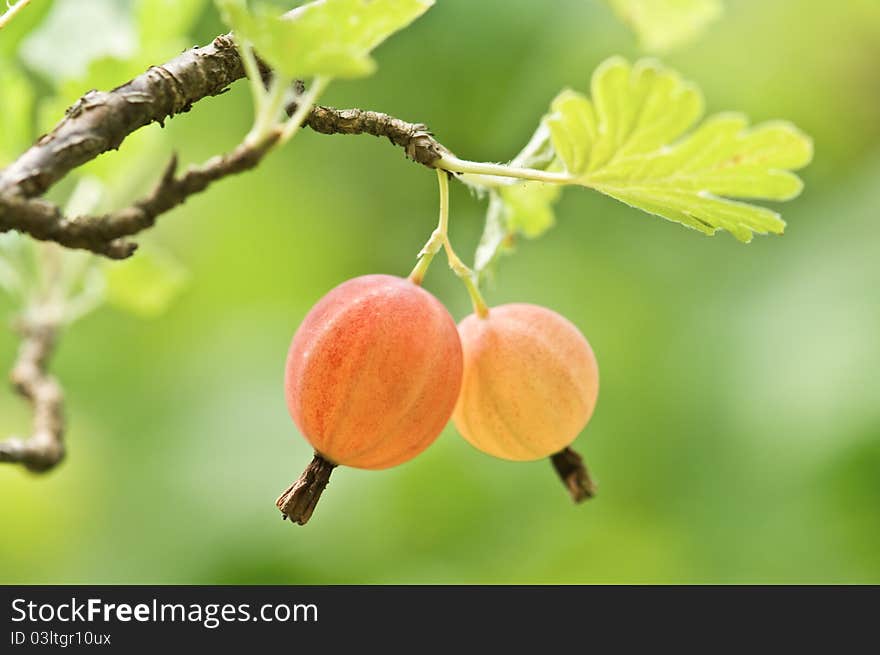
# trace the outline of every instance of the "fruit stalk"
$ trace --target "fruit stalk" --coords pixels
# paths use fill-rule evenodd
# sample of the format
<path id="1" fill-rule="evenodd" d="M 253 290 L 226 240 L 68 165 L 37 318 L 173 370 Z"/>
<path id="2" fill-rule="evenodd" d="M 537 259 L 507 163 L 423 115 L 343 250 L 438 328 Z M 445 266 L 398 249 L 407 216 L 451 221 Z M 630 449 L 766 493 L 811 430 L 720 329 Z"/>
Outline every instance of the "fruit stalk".
<path id="1" fill-rule="evenodd" d="M 276 505 L 282 513 L 284 519 L 289 519 L 293 523 L 304 525 L 308 522 L 321 496 L 329 481 L 332 471 L 337 466 L 323 457 L 316 451 L 312 461 L 306 468 L 296 482 L 286 489 L 276 501 Z"/>
<path id="2" fill-rule="evenodd" d="M 474 280 L 474 272 L 462 262 L 454 250 L 448 235 L 449 213 L 449 202 L 448 173 L 438 167 L 437 172 L 439 188 L 440 212 L 438 226 L 420 252 L 418 261 L 409 278 L 414 284 L 421 285 L 425 274 L 434 256 L 442 247 L 446 250 L 449 266 L 466 287 L 476 314 L 484 318 L 488 315 L 489 309 Z"/>
<path id="3" fill-rule="evenodd" d="M 596 485 L 592 480 L 580 454 L 568 447 L 551 456 L 551 463 L 576 504 L 596 496 Z"/>

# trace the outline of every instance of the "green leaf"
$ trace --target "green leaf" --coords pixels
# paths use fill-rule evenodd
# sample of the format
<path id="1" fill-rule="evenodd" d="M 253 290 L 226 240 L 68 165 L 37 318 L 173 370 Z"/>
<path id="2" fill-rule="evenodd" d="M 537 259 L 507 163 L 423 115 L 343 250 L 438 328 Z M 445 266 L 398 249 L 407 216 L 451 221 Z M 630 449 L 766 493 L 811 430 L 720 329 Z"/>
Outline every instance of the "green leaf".
<path id="1" fill-rule="evenodd" d="M 157 317 L 166 311 L 188 282 L 188 274 L 181 264 L 168 253 L 154 247 L 140 249 L 135 256 L 121 262 L 110 262 L 106 264 L 106 299 L 110 304 L 144 318 Z"/>
<path id="2" fill-rule="evenodd" d="M 499 194 L 493 190 L 490 194 L 489 201 L 483 233 L 475 253 L 474 264 L 475 273 L 481 278 L 491 277 L 494 273 L 496 263 L 501 253 L 510 248 L 512 239 L 508 226 L 504 203 Z"/>
<path id="3" fill-rule="evenodd" d="M 698 36 L 708 24 L 719 18 L 723 12 L 723 6 L 720 0 L 607 0 L 614 11 L 636 34 L 643 49 L 655 52 L 663 52 L 684 44 Z"/>
<path id="4" fill-rule="evenodd" d="M 257 5 L 255 12 L 248 11 L 246 0 L 216 0 L 225 21 L 239 38 L 251 43 L 259 55 L 273 68 L 293 79 L 318 75 L 343 78 L 355 78 L 372 74 L 376 65 L 369 53 L 392 34 L 408 25 L 433 5 L 434 0 L 319 0 L 300 7 L 283 16 L 270 5 Z"/>
<path id="5" fill-rule="evenodd" d="M 497 259 L 502 253 L 512 250 L 516 237 L 538 238 L 555 224 L 553 206 L 561 192 L 561 186 L 537 182 L 521 182 L 512 185 L 491 189 L 484 231 L 475 255 L 475 272 L 481 276 L 492 276 Z"/>
<path id="6" fill-rule="evenodd" d="M 527 182 L 499 188 L 499 193 L 505 205 L 508 230 L 514 233 L 520 233 L 529 238 L 535 238 L 541 235 L 554 225 L 555 221 L 552 206 L 559 197 L 561 190 L 561 186 L 539 182 Z"/>
<path id="7" fill-rule="evenodd" d="M 686 135 L 703 114 L 703 99 L 698 89 L 675 73 L 651 61 L 640 61 L 633 67 L 621 58 L 611 58 L 598 68 L 592 79 L 592 100 L 566 89 L 552 102 L 550 114 L 545 118 L 556 153 L 575 184 L 595 189 L 634 207 L 711 235 L 723 228 L 745 243 L 751 240 L 753 233 L 782 233 L 785 224 L 775 211 L 733 199 L 787 200 L 799 195 L 803 182 L 792 172 L 810 163 L 813 151 L 811 139 L 790 123 L 775 120 L 749 129 L 745 116 L 726 112 L 712 117 Z"/>
<path id="8" fill-rule="evenodd" d="M 484 230 L 475 255 L 475 270 L 478 275 L 485 277 L 492 275 L 499 256 L 503 253 L 511 250 L 516 237 L 520 235 L 530 238 L 537 238 L 555 224 L 553 207 L 561 192 L 561 186 L 546 183 L 529 181 L 513 181 L 489 190 L 490 195 Z M 552 147 L 548 127 L 542 123 L 523 150 L 511 161 L 510 166 L 522 167 L 546 168 L 554 164 L 555 155 Z"/>

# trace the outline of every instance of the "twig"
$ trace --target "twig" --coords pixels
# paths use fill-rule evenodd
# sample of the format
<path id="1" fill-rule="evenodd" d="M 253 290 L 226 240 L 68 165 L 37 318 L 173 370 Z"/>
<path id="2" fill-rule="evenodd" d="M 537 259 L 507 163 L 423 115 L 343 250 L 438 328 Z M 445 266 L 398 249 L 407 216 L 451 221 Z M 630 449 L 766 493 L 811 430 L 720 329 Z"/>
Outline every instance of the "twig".
<path id="1" fill-rule="evenodd" d="M 0 17 L 0 31 L 22 10 L 30 4 L 31 0 L 19 0 L 11 5 L 7 5 L 7 9 Z"/>
<path id="2" fill-rule="evenodd" d="M 0 173 L 0 233 L 14 230 L 70 248 L 87 250 L 116 260 L 131 256 L 137 245 L 125 239 L 153 225 L 158 217 L 221 178 L 255 167 L 280 137 L 275 131 L 257 143 L 245 143 L 177 176 L 177 159 L 173 156 L 152 193 L 125 208 L 100 216 L 66 216 L 57 205 L 39 197 L 74 169 L 111 150 L 117 150 L 128 135 L 142 127 L 188 111 L 196 101 L 225 92 L 229 85 L 245 76 L 244 67 L 231 34 L 217 36 L 210 45 L 188 50 L 161 66 L 153 66 L 144 73 L 109 91 L 89 91 L 68 109 L 63 119 Z M 57 324 L 26 323 L 20 329 L 24 338 L 12 379 L 16 389 L 33 403 L 35 428 L 30 439 L 12 438 L 0 443 L 0 462 L 18 462 L 38 472 L 55 466 L 64 456 L 63 438 L 62 392 L 56 381 L 45 371 L 57 333 Z M 386 138 L 401 148 L 410 159 L 428 167 L 450 153 L 422 123 L 409 123 L 380 112 L 315 106 L 303 124 L 322 134 L 369 134 Z M 334 465 L 317 456 L 301 480 L 280 499 L 294 521 L 306 523 Z M 7 21 L 30 0 L 22 0 L 0 18 Z M 260 68 L 264 78 L 269 74 L 264 65 Z"/>
<path id="3" fill-rule="evenodd" d="M 69 248 L 83 249 L 114 259 L 124 259 L 134 252 L 136 245 L 122 239 L 152 226 L 159 215 L 183 203 L 190 196 L 203 190 L 213 181 L 255 167 L 276 141 L 277 134 L 257 145 L 241 145 L 230 153 L 215 157 L 200 166 L 190 168 L 181 177 L 175 177 L 176 157 L 172 158 L 157 186 L 150 195 L 123 209 L 101 216 L 65 217 L 57 205 L 40 198 L 29 199 L 17 194 L 0 192 L 0 232 L 15 229 L 41 240 L 52 241 Z M 367 134 L 388 138 L 390 142 L 403 148 L 406 155 L 415 162 L 430 167 L 450 151 L 436 140 L 424 124 L 410 123 L 382 113 L 358 109 L 341 109 L 319 106 L 314 108 L 305 123 L 313 130 L 325 134 Z M 287 110 L 291 115 L 297 106 L 293 103 Z"/>
<path id="4" fill-rule="evenodd" d="M 0 193 L 0 232 L 15 229 L 42 241 L 52 241 L 68 248 L 88 250 L 113 259 L 125 258 L 133 252 L 132 244 L 106 236 L 102 232 L 101 220 L 87 217 L 65 217 L 58 206 L 41 198 L 29 199 L 10 193 Z"/>
<path id="5" fill-rule="evenodd" d="M 370 134 L 377 137 L 386 137 L 392 143 L 403 148 L 407 157 L 420 164 L 433 168 L 435 163 L 450 151 L 434 138 L 427 126 L 421 123 L 410 123 L 384 113 L 354 108 L 350 109 L 338 109 L 330 107 L 316 106 L 311 113 L 305 124 L 315 131 L 324 134 Z M 294 103 L 287 107 L 289 115 L 296 108 Z"/>
<path id="6" fill-rule="evenodd" d="M 189 110 L 194 103 L 206 97 L 223 93 L 231 83 L 245 75 L 231 35 L 217 36 L 210 45 L 186 51 L 162 66 L 155 66 L 127 83 L 107 92 L 89 91 L 68 110 L 66 115 L 49 134 L 43 136 L 15 161 L 0 173 L 0 193 L 11 191 L 28 198 L 42 194 L 73 169 L 84 164 L 105 152 L 117 149 L 130 133 L 153 122 L 163 123 L 166 118 Z"/>
<path id="7" fill-rule="evenodd" d="M 18 463 L 35 472 L 44 472 L 56 466 L 64 456 L 63 436 L 65 427 L 63 411 L 63 394 L 59 384 L 47 371 L 47 366 L 55 345 L 58 327 L 57 323 L 32 321 L 25 319 L 16 327 L 23 337 L 17 360 L 10 374 L 10 379 L 17 392 L 30 401 L 33 409 L 33 434 L 27 439 L 12 437 L 0 443 L 0 462 Z"/>
<path id="8" fill-rule="evenodd" d="M 65 217 L 56 205 L 41 199 L 28 200 L 12 195 L 0 196 L 0 230 L 13 228 L 25 231 L 37 239 L 52 241 L 69 248 L 83 249 L 114 259 L 123 259 L 131 255 L 137 247 L 135 243 L 122 239 L 151 227 L 159 215 L 185 202 L 188 197 L 202 191 L 216 180 L 253 168 L 258 164 L 278 138 L 278 134 L 274 133 L 259 144 L 240 145 L 229 153 L 214 157 L 201 165 L 189 167 L 180 177 L 176 175 L 177 157 L 172 157 L 156 187 L 149 195 L 127 207 L 112 213 L 100 216 Z"/>
<path id="9" fill-rule="evenodd" d="M 177 156 L 172 157 L 159 183 L 149 195 L 129 207 L 100 218 L 98 222 L 102 225 L 103 233 L 111 238 L 116 238 L 133 235 L 153 225 L 156 217 L 183 203 L 188 197 L 204 190 L 213 182 L 227 176 L 239 173 L 254 168 L 277 141 L 279 134 L 275 132 L 261 142 L 254 144 L 241 144 L 230 152 L 213 157 L 203 164 L 189 167 L 182 175 L 176 176 Z"/>
<path id="10" fill-rule="evenodd" d="M 270 147 L 242 147 L 187 171 L 182 177 L 175 177 L 175 159 L 170 164 L 156 189 L 146 198 L 116 212 L 99 217 L 65 217 L 56 204 L 37 198 L 73 169 L 112 149 L 117 149 L 130 133 L 152 122 L 162 122 L 170 116 L 189 110 L 193 103 L 205 97 L 219 94 L 244 75 L 243 65 L 230 35 L 219 36 L 208 46 L 187 51 L 162 66 L 154 67 L 127 83 L 108 92 L 90 91 L 68 110 L 64 120 L 0 173 L 0 232 L 14 229 L 41 240 L 53 241 L 69 248 L 84 249 L 116 260 L 130 256 L 137 246 L 120 238 L 130 236 L 153 225 L 158 215 L 175 207 L 219 178 L 254 167 Z M 318 106 L 311 111 L 304 124 L 322 134 L 373 134 L 403 148 L 409 159 L 429 167 L 451 152 L 436 140 L 424 124 L 407 122 L 383 113 L 357 109 L 340 109 Z M 292 115 L 297 106 L 292 103 L 287 112 Z"/>

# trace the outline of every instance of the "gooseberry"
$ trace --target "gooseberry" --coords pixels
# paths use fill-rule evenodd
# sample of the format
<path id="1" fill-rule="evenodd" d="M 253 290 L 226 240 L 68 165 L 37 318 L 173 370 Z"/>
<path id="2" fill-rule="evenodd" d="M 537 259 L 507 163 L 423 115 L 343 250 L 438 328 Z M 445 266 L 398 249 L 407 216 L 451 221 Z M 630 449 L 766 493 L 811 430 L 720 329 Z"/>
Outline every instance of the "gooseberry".
<path id="1" fill-rule="evenodd" d="M 459 329 L 464 355 L 464 367 L 461 390 L 453 415 L 455 425 L 462 436 L 479 450 L 499 458 L 516 461 L 526 461 L 559 455 L 553 462 L 558 468 L 578 455 L 565 451 L 589 422 L 596 403 L 599 383 L 597 363 L 590 344 L 572 323 L 554 311 L 537 305 L 517 303 L 493 307 L 484 318 L 473 313 L 460 323 Z"/>
<path id="2" fill-rule="evenodd" d="M 302 524 L 307 521 L 316 502 L 334 466 L 339 465 L 365 469 L 383 469 L 406 462 L 426 449 L 438 436 L 450 418 L 458 396 L 462 373 L 462 350 L 455 322 L 442 304 L 434 296 L 410 280 L 387 275 L 368 275 L 348 280 L 327 293 L 308 313 L 294 336 L 286 362 L 285 390 L 288 409 L 298 429 L 316 450 L 315 459 L 303 475 L 276 503 L 286 516 Z"/>

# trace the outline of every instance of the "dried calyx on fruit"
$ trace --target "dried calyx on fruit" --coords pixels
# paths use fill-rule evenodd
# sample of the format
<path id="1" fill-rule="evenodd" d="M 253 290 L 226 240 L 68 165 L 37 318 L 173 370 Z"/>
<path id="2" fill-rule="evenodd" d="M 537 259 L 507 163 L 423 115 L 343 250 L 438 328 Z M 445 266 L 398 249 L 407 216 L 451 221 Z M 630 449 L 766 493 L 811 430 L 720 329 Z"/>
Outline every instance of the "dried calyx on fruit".
<path id="1" fill-rule="evenodd" d="M 349 280 L 333 289 L 312 308 L 293 337 L 286 364 L 285 390 L 289 412 L 300 431 L 315 449 L 315 458 L 300 478 L 283 493 L 275 504 L 290 521 L 306 524 L 335 466 L 340 465 L 366 469 L 384 469 L 406 462 L 426 449 L 438 436 L 450 418 L 457 398 L 462 376 L 462 350 L 455 323 L 448 311 L 434 296 L 409 280 L 387 275 L 367 275 Z"/>
<path id="2" fill-rule="evenodd" d="M 458 325 L 464 356 L 463 380 L 453 419 L 458 430 L 467 441 L 480 450 L 496 457 L 516 461 L 528 461 L 549 457 L 576 501 L 593 496 L 594 488 L 578 455 L 568 447 L 585 427 L 592 415 L 598 395 L 598 367 L 590 344 L 572 323 L 557 313 L 543 307 L 529 304 L 508 304 L 492 308 L 484 318 L 473 313 Z"/>
<path id="3" fill-rule="evenodd" d="M 549 309 L 527 304 L 508 304 L 490 310 L 475 283 L 474 273 L 456 256 L 448 236 L 448 180 L 445 172 L 439 170 L 440 210 L 438 226 L 420 252 L 418 262 L 407 279 L 384 275 L 368 275 L 349 280 L 331 291 L 313 307 L 294 336 L 287 359 L 285 389 L 289 411 L 298 428 L 315 449 L 315 457 L 303 473 L 275 502 L 285 518 L 303 525 L 309 520 L 334 468 L 339 465 L 368 469 L 389 468 L 415 457 L 435 440 L 451 417 L 466 440 L 484 452 L 507 460 L 526 461 L 548 457 L 576 502 L 594 496 L 595 488 L 579 455 L 568 447 L 591 418 L 598 392 L 598 367 L 589 343 L 572 323 Z M 457 327 L 442 303 L 419 286 L 431 262 L 440 249 L 445 249 L 450 267 L 462 281 L 470 296 L 475 311 Z"/>

